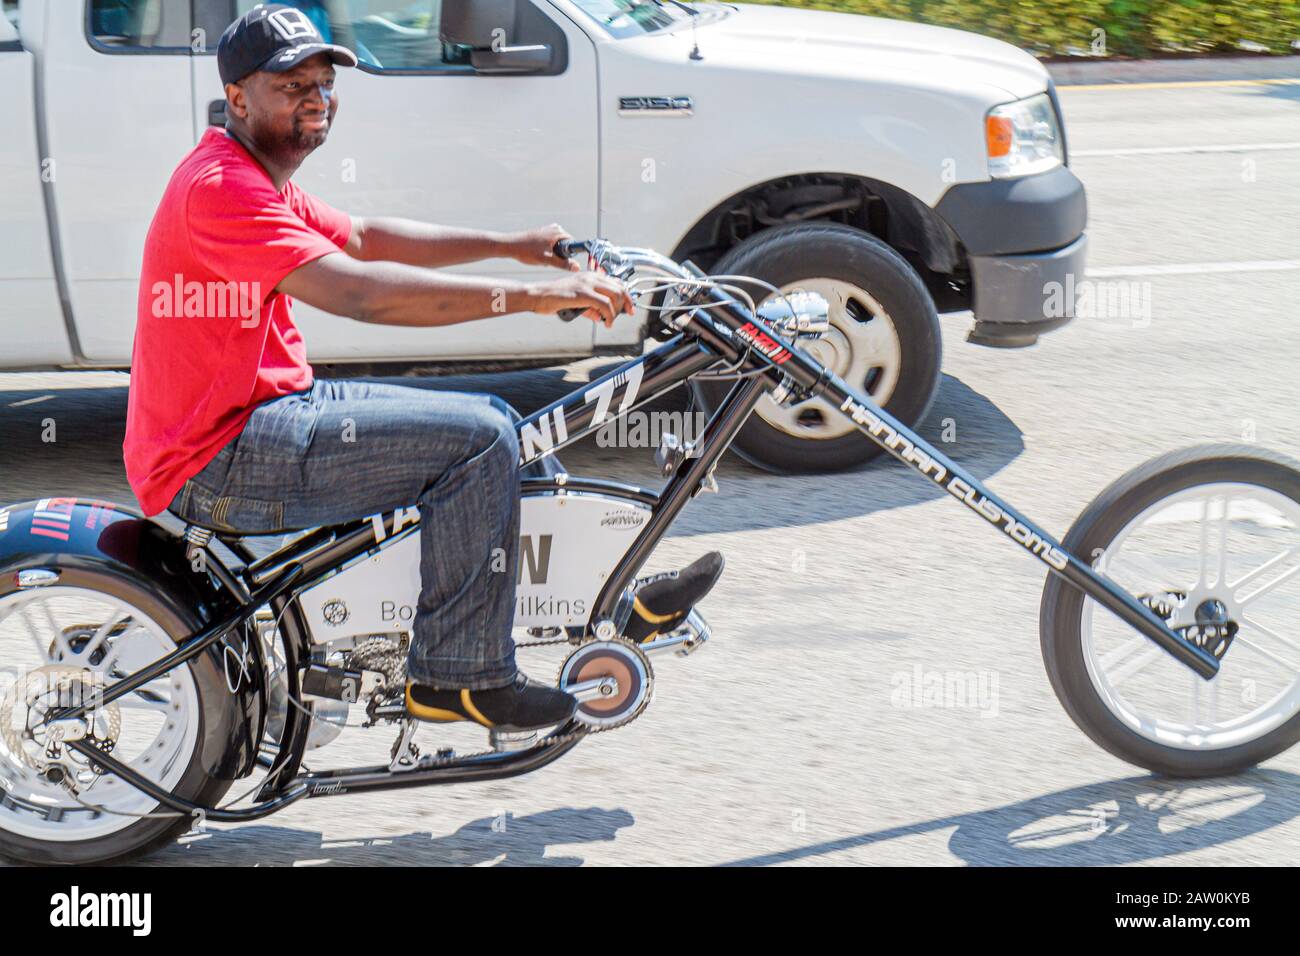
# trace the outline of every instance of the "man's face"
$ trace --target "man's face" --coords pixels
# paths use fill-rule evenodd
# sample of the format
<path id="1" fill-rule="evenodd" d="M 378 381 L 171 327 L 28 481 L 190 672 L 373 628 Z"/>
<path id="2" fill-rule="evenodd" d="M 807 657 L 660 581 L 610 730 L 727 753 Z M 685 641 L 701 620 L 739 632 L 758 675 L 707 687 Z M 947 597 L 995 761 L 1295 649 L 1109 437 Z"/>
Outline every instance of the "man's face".
<path id="1" fill-rule="evenodd" d="M 325 142 L 339 105 L 335 89 L 335 69 L 328 55 L 323 53 L 311 57 L 285 73 L 256 72 L 228 89 L 235 115 L 240 116 L 255 145 L 264 153 L 282 164 L 296 166 Z"/>

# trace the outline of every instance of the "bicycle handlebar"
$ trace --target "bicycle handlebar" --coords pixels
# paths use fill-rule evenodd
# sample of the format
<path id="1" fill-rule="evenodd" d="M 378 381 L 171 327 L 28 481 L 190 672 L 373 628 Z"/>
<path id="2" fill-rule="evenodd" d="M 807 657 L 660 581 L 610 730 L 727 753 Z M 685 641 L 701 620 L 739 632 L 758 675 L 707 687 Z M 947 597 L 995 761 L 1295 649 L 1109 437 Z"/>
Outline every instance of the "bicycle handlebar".
<path id="1" fill-rule="evenodd" d="M 579 252 L 586 252 L 597 266 L 607 273 L 622 278 L 617 274 L 638 267 L 647 267 L 656 269 L 666 276 L 673 278 L 691 278 L 691 272 L 666 257 L 649 249 L 623 248 L 617 247 L 602 239 L 584 240 L 558 240 L 551 251 L 559 258 L 567 260 Z M 581 315 L 585 309 L 561 309 L 557 314 L 562 321 L 569 322 Z"/>

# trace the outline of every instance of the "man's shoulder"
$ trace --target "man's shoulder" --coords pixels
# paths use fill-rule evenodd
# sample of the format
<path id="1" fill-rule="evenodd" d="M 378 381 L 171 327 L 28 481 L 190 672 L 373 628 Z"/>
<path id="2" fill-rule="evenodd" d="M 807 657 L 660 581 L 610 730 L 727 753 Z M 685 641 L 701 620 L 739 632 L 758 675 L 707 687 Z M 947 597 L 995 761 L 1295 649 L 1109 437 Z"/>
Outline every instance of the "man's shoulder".
<path id="1" fill-rule="evenodd" d="M 231 204 L 235 194 L 242 196 L 274 197 L 275 193 L 266 177 L 257 170 L 246 160 L 214 138 L 206 137 L 184 158 L 173 173 L 168 189 L 173 198 L 184 201 L 188 205 L 199 203 Z"/>

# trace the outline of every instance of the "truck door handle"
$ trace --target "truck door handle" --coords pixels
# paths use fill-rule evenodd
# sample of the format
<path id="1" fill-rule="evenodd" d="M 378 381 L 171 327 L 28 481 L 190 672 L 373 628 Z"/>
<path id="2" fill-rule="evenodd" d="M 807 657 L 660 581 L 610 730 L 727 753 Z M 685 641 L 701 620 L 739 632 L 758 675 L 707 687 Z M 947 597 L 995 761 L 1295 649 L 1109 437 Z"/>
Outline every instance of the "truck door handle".
<path id="1" fill-rule="evenodd" d="M 226 113 L 227 103 L 225 99 L 211 101 L 208 106 L 208 118 L 209 126 L 221 127 L 225 127 L 227 117 Z"/>

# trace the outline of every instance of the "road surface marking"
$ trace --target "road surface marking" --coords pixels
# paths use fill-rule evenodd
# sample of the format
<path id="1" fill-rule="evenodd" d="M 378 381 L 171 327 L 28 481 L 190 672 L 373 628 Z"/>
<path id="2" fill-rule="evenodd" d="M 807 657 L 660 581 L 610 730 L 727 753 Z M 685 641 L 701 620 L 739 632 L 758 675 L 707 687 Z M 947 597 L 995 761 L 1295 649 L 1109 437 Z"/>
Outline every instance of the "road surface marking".
<path id="1" fill-rule="evenodd" d="M 10 403 L 9 407 L 16 407 L 39 403 L 55 398 L 54 394 L 50 394 Z"/>
<path id="2" fill-rule="evenodd" d="M 1223 153 L 1290 150 L 1300 149 L 1300 142 L 1280 142 L 1275 143 L 1194 145 L 1190 146 L 1137 147 L 1127 148 L 1076 150 L 1070 150 L 1070 158 L 1087 157 L 1102 157 L 1136 155 L 1178 154 L 1189 153 Z"/>
<path id="3" fill-rule="evenodd" d="M 1204 263 L 1161 264 L 1121 266 L 1086 270 L 1086 275 L 1091 278 L 1113 278 L 1133 276 L 1189 275 L 1251 272 L 1291 271 L 1300 269 L 1300 259 Z"/>
<path id="4" fill-rule="evenodd" d="M 1094 84 L 1057 84 L 1057 90 L 1084 91 L 1150 89 L 1234 86 L 1269 85 L 1300 85 L 1300 78 L 1277 78 L 1273 79 L 1208 80 L 1200 81 L 1170 81 L 1118 82 Z"/>

